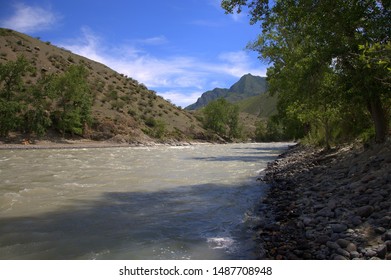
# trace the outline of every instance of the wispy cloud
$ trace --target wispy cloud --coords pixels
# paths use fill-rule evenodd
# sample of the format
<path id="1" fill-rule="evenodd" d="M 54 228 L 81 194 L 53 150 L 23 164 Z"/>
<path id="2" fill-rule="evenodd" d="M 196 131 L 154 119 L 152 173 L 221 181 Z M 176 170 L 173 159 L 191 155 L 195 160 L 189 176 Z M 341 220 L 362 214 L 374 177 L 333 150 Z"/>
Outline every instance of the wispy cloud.
<path id="1" fill-rule="evenodd" d="M 59 16 L 54 13 L 51 9 L 39 7 L 40 6 L 30 6 L 23 3 L 18 3 L 13 6 L 14 8 L 14 13 L 7 18 L 1 21 L 2 26 L 22 32 L 28 33 L 32 33 L 53 28 L 53 26 L 59 21 Z"/>
<path id="2" fill-rule="evenodd" d="M 252 60 L 247 52 L 243 51 L 229 52 L 220 53 L 215 60 L 201 59 L 194 56 L 183 56 L 177 55 L 162 57 L 157 56 L 150 53 L 139 44 L 129 45 L 130 44 L 112 47 L 105 43 L 104 39 L 96 35 L 88 28 L 82 29 L 82 36 L 77 40 L 72 40 L 73 44 L 68 44 L 64 42 L 58 44 L 73 52 L 105 64 L 118 72 L 125 74 L 143 83 L 174 103 L 181 106 L 186 106 L 196 101 L 203 91 L 212 89 L 217 86 L 223 87 L 231 86 L 224 83 L 227 79 L 238 78 L 245 74 L 250 73 L 257 75 L 265 75 L 266 70 Z M 157 42 L 164 41 L 168 43 L 164 37 L 155 37 L 150 39 L 141 39 L 147 42 Z"/>
<path id="3" fill-rule="evenodd" d="M 245 13 L 241 12 L 242 13 L 236 13 L 230 14 L 230 17 L 236 22 L 240 22 L 246 18 Z"/>
<path id="4" fill-rule="evenodd" d="M 137 41 L 135 42 L 143 45 L 162 45 L 168 43 L 168 41 L 166 37 L 162 35 L 153 37 L 149 38 L 135 40 Z"/>

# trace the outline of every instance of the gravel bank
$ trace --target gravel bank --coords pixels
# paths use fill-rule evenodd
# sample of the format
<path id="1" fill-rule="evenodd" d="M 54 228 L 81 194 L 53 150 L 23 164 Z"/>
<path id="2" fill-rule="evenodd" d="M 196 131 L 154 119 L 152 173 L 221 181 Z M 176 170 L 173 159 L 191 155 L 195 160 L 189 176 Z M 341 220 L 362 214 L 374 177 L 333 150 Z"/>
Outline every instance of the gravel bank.
<path id="1" fill-rule="evenodd" d="M 385 144 L 373 146 L 365 149 L 351 146 L 328 151 L 297 145 L 289 150 L 268 166 L 263 180 L 269 183 L 271 187 L 259 210 L 261 219 L 260 225 L 256 228 L 258 241 L 263 247 L 259 255 L 261 259 L 332 259 L 336 260 L 355 259 L 391 259 L 391 145 L 389 141 Z"/>

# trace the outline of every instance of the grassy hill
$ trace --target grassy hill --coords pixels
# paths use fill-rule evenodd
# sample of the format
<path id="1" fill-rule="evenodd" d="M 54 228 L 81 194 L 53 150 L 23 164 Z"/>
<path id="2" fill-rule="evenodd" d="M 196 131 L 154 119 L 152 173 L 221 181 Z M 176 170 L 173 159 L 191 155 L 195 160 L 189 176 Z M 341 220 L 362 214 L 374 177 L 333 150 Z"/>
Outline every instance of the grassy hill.
<path id="1" fill-rule="evenodd" d="M 92 93 L 93 99 L 92 114 L 93 120 L 88 137 L 97 140 L 111 140 L 119 142 L 143 142 L 156 140 L 161 141 L 181 140 L 204 139 L 205 132 L 200 123 L 191 112 L 185 111 L 165 100 L 142 84 L 132 78 L 117 72 L 104 65 L 73 53 L 67 50 L 54 46 L 49 42 L 45 42 L 18 32 L 7 29 L 0 29 L 0 63 L 3 64 L 9 61 L 15 61 L 17 57 L 23 55 L 37 71 L 24 77 L 24 82 L 28 85 L 35 84 L 41 75 L 53 73 L 61 74 L 65 72 L 70 65 L 84 65 L 88 70 L 88 83 Z M 159 123 L 159 130 L 163 129 L 163 133 L 155 133 Z"/>

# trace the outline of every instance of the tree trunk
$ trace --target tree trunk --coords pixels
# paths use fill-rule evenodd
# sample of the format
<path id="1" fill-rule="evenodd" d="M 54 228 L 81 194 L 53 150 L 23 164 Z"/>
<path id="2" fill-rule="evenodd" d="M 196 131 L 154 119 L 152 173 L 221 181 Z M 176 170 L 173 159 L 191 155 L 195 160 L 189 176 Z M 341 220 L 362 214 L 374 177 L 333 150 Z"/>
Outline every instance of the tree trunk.
<path id="1" fill-rule="evenodd" d="M 375 131 L 375 141 L 378 143 L 383 143 L 386 139 L 388 131 L 388 122 L 386 114 L 379 96 L 377 95 L 372 98 L 369 101 L 368 107 L 371 114 L 372 119 L 374 123 Z"/>

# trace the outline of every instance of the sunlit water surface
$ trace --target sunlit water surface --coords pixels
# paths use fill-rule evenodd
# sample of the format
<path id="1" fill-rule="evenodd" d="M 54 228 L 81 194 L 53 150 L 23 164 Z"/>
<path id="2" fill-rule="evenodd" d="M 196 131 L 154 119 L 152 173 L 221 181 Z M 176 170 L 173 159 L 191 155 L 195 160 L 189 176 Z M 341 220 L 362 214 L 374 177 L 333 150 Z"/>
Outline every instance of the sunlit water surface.
<path id="1" fill-rule="evenodd" d="M 199 145 L 179 147 L 111 148 L 93 149 L 37 150 L 0 150 L 0 259 L 250 259 L 255 258 L 252 227 L 257 219 L 253 212 L 267 187 L 255 179 L 263 168 L 287 147 L 287 143 L 262 144 Z"/>

